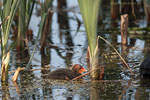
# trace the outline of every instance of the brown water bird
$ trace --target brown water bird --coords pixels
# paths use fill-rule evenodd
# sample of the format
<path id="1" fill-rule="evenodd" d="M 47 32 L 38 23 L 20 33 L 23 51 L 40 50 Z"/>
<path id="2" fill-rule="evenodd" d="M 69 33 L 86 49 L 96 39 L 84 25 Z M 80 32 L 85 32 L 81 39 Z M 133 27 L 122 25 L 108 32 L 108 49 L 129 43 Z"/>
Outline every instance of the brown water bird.
<path id="1" fill-rule="evenodd" d="M 77 64 L 76 64 L 74 65 L 69 69 L 63 68 L 61 68 L 56 70 L 49 73 L 47 78 L 50 79 L 56 79 L 67 80 L 72 79 L 78 76 L 82 75 L 82 73 L 86 71 L 81 65 Z"/>

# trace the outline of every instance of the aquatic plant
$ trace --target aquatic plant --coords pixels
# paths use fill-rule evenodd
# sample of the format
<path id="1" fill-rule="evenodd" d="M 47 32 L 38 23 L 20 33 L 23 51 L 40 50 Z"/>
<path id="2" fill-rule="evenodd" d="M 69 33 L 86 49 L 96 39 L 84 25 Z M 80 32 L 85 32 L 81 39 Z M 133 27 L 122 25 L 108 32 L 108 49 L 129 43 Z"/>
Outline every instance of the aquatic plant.
<path id="1" fill-rule="evenodd" d="M 100 0 L 78 0 L 78 2 L 80 9 L 83 20 L 85 27 L 88 40 L 89 47 L 90 59 L 90 64 L 91 70 L 93 70 L 97 68 L 98 66 L 99 68 L 99 57 L 98 59 L 99 55 L 98 43 L 97 36 L 97 30 L 98 14 L 99 10 Z M 97 79 L 99 75 L 99 72 L 97 71 L 93 72 L 91 74 L 92 79 Z"/>
<path id="2" fill-rule="evenodd" d="M 1 28 L 2 30 L 0 34 L 1 46 L 1 63 L 2 61 L 1 66 L 1 81 L 4 82 L 2 81 L 7 81 L 8 71 L 9 65 L 9 61 L 10 57 L 9 50 L 8 41 L 10 30 L 11 25 L 16 11 L 19 5 L 20 1 L 21 0 L 3 0 L 3 4 L 0 10 L 1 14 L 1 20 L 4 20 L 7 16 L 11 16 L 10 17 L 4 24 L 3 23 Z"/>
<path id="3" fill-rule="evenodd" d="M 42 6 L 42 10 L 41 13 L 42 11 L 41 16 L 41 20 L 38 32 L 35 43 L 34 48 L 32 52 L 31 56 L 27 65 L 26 64 L 26 69 L 24 70 L 28 70 L 30 66 L 31 62 L 35 52 L 39 38 L 39 37 L 43 38 L 41 37 L 42 35 L 42 31 L 43 31 L 46 19 L 46 18 L 48 15 L 48 10 L 51 5 L 53 0 L 47 0 L 42 4 L 41 8 Z"/>
<path id="4" fill-rule="evenodd" d="M 36 38 L 36 39 L 33 51 L 32 52 L 31 56 L 28 63 L 26 67 L 26 70 L 30 69 L 29 68 L 33 57 L 36 49 L 39 38 L 41 35 L 44 24 L 46 17 L 47 13 L 43 13 L 43 15 L 42 15 L 39 29 L 38 34 Z"/>
<path id="5" fill-rule="evenodd" d="M 12 23 L 18 25 L 17 36 L 17 41 L 15 41 L 17 45 L 17 50 L 25 50 L 25 48 L 27 45 L 27 38 L 26 34 L 29 24 L 32 14 L 35 2 L 35 0 L 3 0 L 2 4 L 3 4 L 1 8 L 0 7 L 1 20 L 3 20 L 8 16 L 10 16 L 10 19 L 4 23 L 3 23 L 2 27 L 2 31 L 0 35 L 1 45 L 1 52 L 2 50 L 1 57 L 2 62 L 1 67 L 1 80 L 3 81 L 7 81 L 9 60 L 10 59 L 10 55 L 9 50 L 11 49 L 7 47 L 9 47 L 8 44 L 9 35 Z M 42 19 L 39 30 L 35 45 L 34 50 L 27 65 L 26 69 L 28 69 L 34 54 L 37 44 L 38 40 L 41 35 L 41 33 L 43 30 L 43 25 L 45 24 L 45 20 L 48 10 L 48 9 L 52 3 L 52 0 L 45 0 L 42 6 L 41 15 L 41 19 Z M 14 21 L 14 15 L 17 19 L 17 20 Z"/>
<path id="6" fill-rule="evenodd" d="M 42 3 L 41 8 L 41 15 L 44 15 L 42 14 L 47 13 L 45 23 L 44 21 L 45 25 L 44 24 L 43 29 L 41 37 L 41 49 L 40 50 L 43 55 L 46 46 L 46 42 L 48 35 L 49 32 L 50 34 L 49 30 L 50 32 L 50 27 L 52 18 L 53 12 L 50 8 L 52 4 L 52 1 L 54 0 L 46 0 L 44 1 L 46 2 Z"/>
<path id="7" fill-rule="evenodd" d="M 26 6 L 26 0 L 20 0 L 19 9 L 18 16 L 16 17 L 20 17 L 18 19 L 18 26 L 17 41 L 17 46 L 16 47 L 17 51 L 19 51 L 23 49 L 24 49 L 25 45 L 25 41 L 22 40 L 25 40 L 25 36 L 26 38 L 25 34 L 26 30 L 25 31 L 26 25 L 25 21 L 27 20 L 25 20 L 26 16 L 26 8 L 25 10 Z"/>
<path id="8" fill-rule="evenodd" d="M 21 0 L 19 5 L 19 9 L 18 9 L 16 14 L 15 15 L 16 19 L 15 17 L 15 25 L 18 26 L 15 31 L 17 31 L 16 36 L 17 34 L 17 43 L 15 40 L 16 44 L 16 50 L 20 52 L 20 51 L 24 51 L 25 53 L 25 50 L 27 55 L 28 53 L 28 51 L 26 47 L 28 46 L 28 37 L 27 39 L 28 29 L 29 25 L 33 10 L 35 4 L 35 0 Z"/>

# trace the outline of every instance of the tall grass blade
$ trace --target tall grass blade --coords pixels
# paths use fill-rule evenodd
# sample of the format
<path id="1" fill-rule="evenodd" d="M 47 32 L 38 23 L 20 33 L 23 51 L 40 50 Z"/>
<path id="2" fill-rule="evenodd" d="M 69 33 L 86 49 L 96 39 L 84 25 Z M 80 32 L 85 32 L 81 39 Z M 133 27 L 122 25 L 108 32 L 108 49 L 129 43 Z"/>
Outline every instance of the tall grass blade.
<path id="1" fill-rule="evenodd" d="M 42 16 L 39 29 L 37 37 L 35 43 L 34 48 L 28 63 L 25 70 L 28 70 L 30 66 L 32 60 L 37 46 L 40 35 L 41 36 L 43 28 L 45 21 L 47 13 L 44 13 Z"/>
<path id="2" fill-rule="evenodd" d="M 99 10 L 100 0 L 78 0 L 79 5 L 82 17 L 83 17 L 83 21 L 86 29 L 88 41 L 91 53 L 91 56 L 93 56 L 95 49 L 96 45 L 97 29 L 98 14 Z"/>
<path id="3" fill-rule="evenodd" d="M 78 3 L 80 8 L 81 14 L 83 18 L 83 20 L 85 27 L 88 40 L 89 47 L 90 49 L 89 48 L 90 54 L 89 52 L 90 56 L 90 64 L 91 70 L 95 70 L 98 66 L 99 68 L 99 54 L 98 43 L 98 39 L 96 42 L 97 36 L 97 30 L 98 14 L 99 10 L 100 0 L 78 0 Z M 99 73 L 99 71 L 95 71 L 97 72 L 92 72 L 91 75 L 92 79 L 98 79 Z"/>
<path id="4" fill-rule="evenodd" d="M 13 0 L 12 6 L 11 6 L 10 13 L 8 14 L 10 17 L 8 20 L 7 24 L 6 24 L 6 27 L 5 24 L 4 25 L 2 25 L 2 33 L 3 33 L 3 37 L 2 37 L 2 46 L 3 46 L 2 55 L 3 56 L 3 54 L 5 54 L 7 52 L 8 38 L 9 37 L 10 28 L 16 11 L 18 7 L 20 0 Z M 6 15 L 5 13 L 4 15 Z M 7 5 L 10 6 L 10 5 Z M 8 2 L 9 2 L 9 1 Z M 9 8 L 9 7 L 8 8 Z"/>
<path id="5" fill-rule="evenodd" d="M 42 13 L 40 25 L 38 33 L 35 44 L 34 49 L 32 53 L 28 63 L 25 70 L 28 70 L 34 55 L 37 45 L 39 37 L 41 37 L 41 36 L 43 29 L 45 21 L 47 14 L 48 9 L 52 3 L 53 0 L 45 0 L 44 5 L 42 5 Z"/>
<path id="6" fill-rule="evenodd" d="M 11 8 L 11 3 L 12 5 L 13 0 L 3 0 L 3 7 L 1 17 L 3 21 L 5 17 L 6 19 L 6 16 L 9 16 Z M 6 27 L 7 23 L 8 22 L 4 23 L 4 28 L 3 26 L 4 29 L 2 30 L 6 30 Z"/>
<path id="7" fill-rule="evenodd" d="M 26 46 L 24 44 L 26 43 L 23 41 L 25 38 L 25 31 L 26 33 L 25 27 L 26 29 L 25 19 L 26 15 L 25 17 L 26 12 L 25 14 L 26 10 L 25 8 L 26 4 L 26 0 L 20 0 L 19 11 L 19 15 L 18 28 L 17 41 L 17 50 L 21 50 Z"/>
<path id="8" fill-rule="evenodd" d="M 28 29 L 28 28 L 32 14 L 35 3 L 35 0 L 26 0 L 26 16 L 25 14 L 26 18 L 26 29 Z"/>
<path id="9" fill-rule="evenodd" d="M 2 50 L 1 57 L 2 62 L 1 67 L 1 76 L 2 74 L 1 78 L 1 81 L 7 81 L 8 72 L 7 72 L 9 67 L 8 64 L 9 66 L 10 53 L 9 55 L 8 45 L 8 41 L 10 30 L 11 25 L 16 11 L 20 2 L 20 0 L 3 0 L 3 8 L 2 13 L 1 17 L 2 15 L 2 21 L 6 16 L 10 16 L 10 17 L 7 22 L 2 25 L 1 40 L 1 52 Z"/>

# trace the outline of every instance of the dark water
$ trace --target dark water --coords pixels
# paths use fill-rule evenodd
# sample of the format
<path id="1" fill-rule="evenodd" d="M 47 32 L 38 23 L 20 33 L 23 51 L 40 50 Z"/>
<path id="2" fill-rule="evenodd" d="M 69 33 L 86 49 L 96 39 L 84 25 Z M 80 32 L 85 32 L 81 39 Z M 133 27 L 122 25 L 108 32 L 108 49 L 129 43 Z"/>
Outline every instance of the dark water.
<path id="1" fill-rule="evenodd" d="M 40 42 L 32 62 L 32 68 L 37 69 L 42 67 L 46 65 L 51 67 L 46 70 L 39 70 L 31 72 L 26 72 L 20 73 L 19 78 L 16 85 L 11 82 L 12 74 L 9 75 L 9 80 L 8 84 L 1 84 L 0 91 L 0 98 L 3 100 L 149 100 L 150 86 L 149 79 L 140 79 L 139 74 L 139 64 L 149 55 L 150 47 L 149 49 L 150 43 L 150 32 L 143 29 L 147 26 L 148 22 L 147 22 L 143 7 L 142 2 L 139 0 L 135 4 L 136 12 L 135 10 L 135 15 L 131 12 L 129 12 L 129 28 L 137 28 L 137 30 L 133 30 L 129 31 L 128 46 L 125 50 L 121 47 L 120 24 L 120 0 L 113 5 L 113 4 L 104 0 L 101 3 L 100 11 L 99 20 L 98 34 L 102 36 L 110 42 L 120 53 L 124 58 L 129 65 L 134 74 L 132 76 L 129 71 L 123 64 L 121 60 L 113 49 L 103 41 L 100 39 L 100 64 L 105 67 L 105 73 L 104 80 L 99 81 L 91 82 L 89 76 L 84 77 L 84 81 L 76 82 L 66 81 L 48 80 L 44 78 L 47 73 L 54 70 L 58 68 L 67 68 L 66 66 L 77 63 L 83 65 L 87 70 L 86 56 L 86 52 L 88 44 L 87 42 L 86 35 L 81 15 L 80 16 L 78 5 L 76 0 L 67 0 L 67 8 L 62 10 L 63 14 L 61 14 L 57 8 L 57 2 L 58 1 L 54 0 L 53 4 L 53 8 L 54 14 L 52 20 L 52 29 L 48 37 L 47 46 L 45 54 L 41 55 L 40 52 Z M 33 49 L 34 40 L 36 37 L 38 31 L 40 19 L 36 14 L 36 7 L 33 13 L 29 28 L 33 30 L 34 35 L 34 39 L 29 43 L 31 53 Z M 23 58 L 23 60 L 18 59 L 14 49 L 11 53 L 11 57 L 10 70 L 16 69 L 16 66 L 24 66 L 27 64 L 28 58 Z M 112 7 L 115 6 L 115 12 L 111 13 Z M 142 28 L 139 32 L 138 28 Z M 76 20 L 79 19 L 80 23 Z"/>

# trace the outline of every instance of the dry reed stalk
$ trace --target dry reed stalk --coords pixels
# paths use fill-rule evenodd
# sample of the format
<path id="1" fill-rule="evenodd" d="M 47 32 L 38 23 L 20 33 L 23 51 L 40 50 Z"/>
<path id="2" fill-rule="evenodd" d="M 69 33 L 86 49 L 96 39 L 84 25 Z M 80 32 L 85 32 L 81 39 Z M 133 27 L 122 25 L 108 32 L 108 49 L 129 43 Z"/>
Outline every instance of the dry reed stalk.
<path id="1" fill-rule="evenodd" d="M 12 81 L 15 82 L 17 81 L 18 77 L 20 71 L 24 71 L 26 69 L 24 68 L 18 67 L 17 70 L 12 71 L 8 72 L 10 74 L 15 72 L 14 76 L 12 77 Z M 36 69 L 29 70 L 31 71 L 44 70 L 46 68 L 50 68 L 50 66 L 48 67 L 47 67 Z"/>
<path id="2" fill-rule="evenodd" d="M 0 28 L 1 26 L 4 22 L 10 18 L 10 16 L 7 16 L 0 24 Z"/>
<path id="3" fill-rule="evenodd" d="M 127 42 L 128 32 L 128 14 L 123 14 L 125 15 L 121 15 L 121 41 L 122 45 L 127 45 L 128 40 Z"/>

